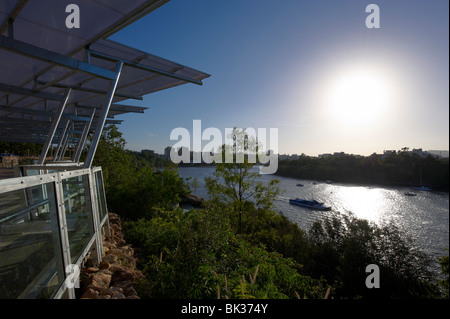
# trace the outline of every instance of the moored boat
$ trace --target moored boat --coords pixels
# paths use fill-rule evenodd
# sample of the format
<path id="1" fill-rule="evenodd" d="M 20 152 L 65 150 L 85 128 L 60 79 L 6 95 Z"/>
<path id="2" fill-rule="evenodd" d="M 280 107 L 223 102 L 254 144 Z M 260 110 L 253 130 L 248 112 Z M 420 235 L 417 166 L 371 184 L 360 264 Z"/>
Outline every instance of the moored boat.
<path id="1" fill-rule="evenodd" d="M 295 199 L 291 199 L 290 198 L 289 203 L 300 206 L 305 207 L 312 209 L 323 210 L 329 210 L 332 208 L 329 206 L 325 206 L 324 203 L 321 203 L 315 200 L 309 200 L 297 198 Z"/>
<path id="2" fill-rule="evenodd" d="M 418 187 L 414 187 L 415 190 L 426 191 L 431 191 L 431 188 L 424 186 L 420 186 Z"/>

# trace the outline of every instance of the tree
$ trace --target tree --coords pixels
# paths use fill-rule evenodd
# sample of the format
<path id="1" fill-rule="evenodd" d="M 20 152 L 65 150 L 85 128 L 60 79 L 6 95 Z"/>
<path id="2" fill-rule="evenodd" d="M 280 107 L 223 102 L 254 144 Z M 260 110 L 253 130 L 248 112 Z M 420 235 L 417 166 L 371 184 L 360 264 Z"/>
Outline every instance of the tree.
<path id="1" fill-rule="evenodd" d="M 324 276 L 328 283 L 334 283 L 336 290 L 336 297 L 346 298 L 367 297 L 398 298 L 434 298 L 439 295 L 433 276 L 429 268 L 431 260 L 426 254 L 416 248 L 413 241 L 396 226 L 390 224 L 382 226 L 378 226 L 365 220 L 359 219 L 353 216 L 349 216 L 341 218 L 334 217 L 315 222 L 311 228 L 309 235 L 310 244 L 309 251 L 309 258 L 305 263 L 306 271 L 314 277 Z M 382 289 L 369 289 L 365 286 L 366 268 L 368 264 L 377 264 L 380 269 L 382 284 Z"/>
<path id="2" fill-rule="evenodd" d="M 447 255 L 448 256 L 443 256 L 438 259 L 439 263 L 441 267 L 441 273 L 444 277 L 444 279 L 439 279 L 439 284 L 443 291 L 443 297 L 447 299 L 449 299 L 449 256 Z"/>
<path id="3" fill-rule="evenodd" d="M 193 191 L 194 195 L 195 194 L 200 186 L 199 182 L 197 177 L 194 177 L 190 183 L 190 187 L 192 187 Z"/>
<path id="4" fill-rule="evenodd" d="M 228 145 L 224 144 L 222 147 L 222 163 L 217 163 L 215 172 L 213 177 L 205 178 L 206 186 L 210 198 L 209 204 L 224 210 L 229 211 L 232 225 L 237 218 L 237 232 L 242 234 L 243 230 L 243 216 L 247 213 L 255 209 L 267 211 L 273 208 L 273 201 L 279 192 L 277 185 L 279 181 L 274 179 L 267 184 L 265 184 L 257 179 L 260 175 L 255 166 L 257 161 L 251 160 L 252 156 L 256 155 L 258 151 L 258 142 L 252 137 L 247 134 L 244 130 L 235 128 L 232 133 L 233 145 Z"/>
<path id="5" fill-rule="evenodd" d="M 163 170 L 156 170 L 147 164 L 143 163 L 131 152 L 125 149 L 126 142 L 121 133 L 116 126 L 112 125 L 105 128 L 98 146 L 94 161 L 94 165 L 101 166 L 103 173 L 105 184 L 105 191 L 109 210 L 116 212 L 126 219 L 135 219 L 145 216 L 150 217 L 156 208 L 163 208 L 167 209 L 179 203 L 181 196 L 187 192 L 186 188 L 176 169 L 166 168 Z"/>

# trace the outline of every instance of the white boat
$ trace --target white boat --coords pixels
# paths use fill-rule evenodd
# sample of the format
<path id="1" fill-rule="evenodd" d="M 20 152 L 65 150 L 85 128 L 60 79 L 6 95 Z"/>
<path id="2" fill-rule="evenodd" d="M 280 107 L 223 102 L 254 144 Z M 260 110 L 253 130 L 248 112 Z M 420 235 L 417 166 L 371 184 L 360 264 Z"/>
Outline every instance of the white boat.
<path id="1" fill-rule="evenodd" d="M 430 187 L 422 186 L 422 170 L 420 170 L 420 186 L 416 187 L 414 187 L 415 190 L 424 191 L 431 191 L 431 188 Z"/>

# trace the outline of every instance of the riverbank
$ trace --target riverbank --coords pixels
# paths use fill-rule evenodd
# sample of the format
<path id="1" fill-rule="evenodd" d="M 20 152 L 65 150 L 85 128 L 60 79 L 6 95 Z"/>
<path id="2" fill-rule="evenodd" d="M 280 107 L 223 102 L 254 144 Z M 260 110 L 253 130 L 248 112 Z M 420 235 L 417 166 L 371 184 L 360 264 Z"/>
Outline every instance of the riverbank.
<path id="1" fill-rule="evenodd" d="M 109 213 L 110 230 L 111 234 L 110 238 L 103 237 L 103 251 L 102 262 L 96 266 L 93 265 L 91 256 L 89 257 L 81 272 L 80 278 L 81 282 L 78 294 L 80 299 L 141 299 L 135 288 L 135 281 L 145 277 L 137 268 L 137 260 L 133 246 L 126 243 L 122 229 L 122 222 L 120 218 L 117 214 Z"/>
<path id="2" fill-rule="evenodd" d="M 352 186 L 356 185 L 360 186 L 377 187 L 400 187 L 411 188 L 418 187 L 421 185 L 402 182 L 373 182 L 361 180 L 342 180 L 338 179 L 328 180 L 317 179 L 305 178 L 293 176 L 289 174 L 283 173 L 279 173 L 278 171 L 273 175 L 282 177 L 295 179 L 300 180 L 307 180 L 312 182 L 314 181 L 320 183 L 326 183 L 330 184 L 337 183 L 348 186 Z M 449 187 L 440 185 L 425 185 L 431 188 L 431 192 L 438 192 L 449 193 Z"/>

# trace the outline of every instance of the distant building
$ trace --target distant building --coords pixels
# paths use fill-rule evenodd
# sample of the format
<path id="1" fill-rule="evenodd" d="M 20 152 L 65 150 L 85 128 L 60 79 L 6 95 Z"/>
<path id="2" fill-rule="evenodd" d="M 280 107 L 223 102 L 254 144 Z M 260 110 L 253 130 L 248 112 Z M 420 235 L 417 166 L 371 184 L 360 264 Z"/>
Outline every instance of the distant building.
<path id="1" fill-rule="evenodd" d="M 449 158 L 449 151 L 447 150 L 428 150 L 427 153 L 428 153 L 435 156 L 439 158 Z"/>
<path id="2" fill-rule="evenodd" d="M 143 149 L 145 150 L 141 150 L 141 153 L 144 154 L 148 155 L 153 156 L 155 155 L 155 151 L 153 150 Z"/>
<path id="3" fill-rule="evenodd" d="M 7 153 L 1 153 L 0 156 L 0 167 L 13 167 L 18 165 L 19 156 L 18 158 L 18 156 Z"/>
<path id="4" fill-rule="evenodd" d="M 434 155 L 422 150 L 422 148 L 417 148 L 419 149 L 414 149 L 412 150 L 412 154 L 419 155 L 417 156 L 423 157 L 432 156 Z"/>
<path id="5" fill-rule="evenodd" d="M 396 151 L 394 150 L 384 150 L 383 153 L 384 154 L 380 156 L 381 158 L 382 159 L 383 159 L 393 154 L 396 154 Z"/>
<path id="6" fill-rule="evenodd" d="M 170 155 L 172 147 L 170 146 L 169 146 L 165 148 L 164 151 L 164 155 L 163 155 L 165 160 L 170 160 Z"/>

